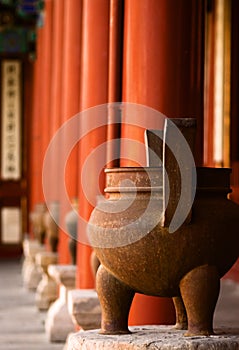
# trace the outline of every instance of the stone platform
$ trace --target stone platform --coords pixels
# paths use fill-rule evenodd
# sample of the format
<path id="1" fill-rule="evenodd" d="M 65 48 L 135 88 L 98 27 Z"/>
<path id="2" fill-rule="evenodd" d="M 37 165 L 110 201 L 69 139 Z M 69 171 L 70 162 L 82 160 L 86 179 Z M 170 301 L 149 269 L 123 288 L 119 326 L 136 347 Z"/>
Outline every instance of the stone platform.
<path id="1" fill-rule="evenodd" d="M 184 337 L 185 331 L 177 331 L 171 326 L 139 326 L 135 327 L 130 327 L 132 334 L 122 335 L 100 335 L 99 330 L 87 331 L 80 331 L 69 336 L 67 350 L 117 350 L 195 350 L 239 350 L 239 329 L 216 329 L 215 332 L 217 334 L 209 337 L 204 336 L 190 337 Z"/>

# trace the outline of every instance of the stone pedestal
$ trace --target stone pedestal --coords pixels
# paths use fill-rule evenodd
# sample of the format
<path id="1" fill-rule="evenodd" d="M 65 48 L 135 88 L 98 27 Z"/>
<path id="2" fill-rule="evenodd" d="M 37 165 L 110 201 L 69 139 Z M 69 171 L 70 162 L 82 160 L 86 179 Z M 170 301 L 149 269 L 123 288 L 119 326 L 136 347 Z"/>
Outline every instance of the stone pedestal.
<path id="1" fill-rule="evenodd" d="M 76 198 L 72 200 L 72 210 L 68 212 L 65 216 L 65 225 L 69 236 L 68 245 L 69 250 L 72 264 L 76 264 L 77 246 L 77 237 L 78 227 L 77 229 L 78 221 L 78 198 L 77 200 Z"/>
<path id="2" fill-rule="evenodd" d="M 49 276 L 48 271 L 48 266 L 51 264 L 57 264 L 58 259 L 58 255 L 57 253 L 49 252 L 44 252 L 42 253 L 38 253 L 36 256 L 36 264 L 38 265 L 42 272 L 42 278 L 37 288 L 36 293 L 35 302 L 36 300 L 36 305 L 40 311 L 44 311 L 49 309 L 50 304 L 56 300 L 58 296 L 58 292 L 57 283 Z"/>
<path id="3" fill-rule="evenodd" d="M 239 329 L 235 330 L 229 329 L 222 329 L 216 330 L 217 335 L 210 336 L 184 337 L 185 331 L 177 331 L 171 326 L 139 326 L 137 327 L 129 327 L 132 334 L 118 335 L 103 335 L 99 334 L 99 330 L 83 331 L 70 335 L 68 339 L 66 350 L 79 350 L 83 349 L 92 350 L 141 350 L 199 350 L 239 350 Z"/>
<path id="4" fill-rule="evenodd" d="M 45 212 L 43 222 L 44 220 L 44 225 L 46 230 L 46 234 L 49 245 L 52 252 L 57 252 L 57 249 L 59 237 L 59 214 L 60 209 L 59 206 L 59 202 L 55 201 L 54 201 L 49 204 L 49 209 Z"/>
<path id="5" fill-rule="evenodd" d="M 34 207 L 34 209 L 30 214 L 30 220 L 32 224 L 32 228 L 34 236 L 38 241 L 40 244 L 44 244 L 45 240 L 45 236 L 46 232 L 45 233 L 44 216 L 47 209 L 45 203 L 36 203 Z"/>
<path id="6" fill-rule="evenodd" d="M 69 333 L 74 331 L 75 327 L 71 317 L 68 311 L 67 304 L 67 299 L 68 291 L 75 288 L 76 266 L 74 265 L 49 265 L 48 269 L 48 273 L 55 281 L 59 286 L 60 292 L 59 297 L 50 307 L 48 311 L 46 319 L 45 328 L 49 341 L 54 342 L 65 342 L 66 339 Z"/>
<path id="7" fill-rule="evenodd" d="M 25 258 L 23 263 L 22 270 L 23 282 L 24 286 L 30 290 L 36 290 L 37 287 L 41 279 L 42 274 L 39 269 L 35 262 L 35 257 L 37 253 L 42 252 L 46 249 L 45 248 L 43 244 L 42 246 L 37 240 L 33 240 L 25 239 L 23 242 L 23 248 L 24 256 Z"/>
<path id="8" fill-rule="evenodd" d="M 68 309 L 70 313 L 75 324 L 84 330 L 95 329 L 100 327 L 101 319 L 101 309 L 99 300 L 96 291 L 92 289 L 76 289 L 68 292 Z"/>

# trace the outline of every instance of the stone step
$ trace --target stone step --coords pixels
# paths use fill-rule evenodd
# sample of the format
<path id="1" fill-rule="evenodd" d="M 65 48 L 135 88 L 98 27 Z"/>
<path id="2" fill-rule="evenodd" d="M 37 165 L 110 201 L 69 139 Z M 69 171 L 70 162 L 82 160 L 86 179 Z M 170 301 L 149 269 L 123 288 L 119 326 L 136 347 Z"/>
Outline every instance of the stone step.
<path id="1" fill-rule="evenodd" d="M 184 335 L 185 331 L 176 330 L 171 326 L 137 326 L 135 327 L 130 327 L 131 334 L 117 335 L 105 335 L 99 334 L 99 330 L 85 331 L 81 331 L 70 335 L 68 339 L 68 343 L 66 350 L 118 350 L 199 350 L 239 350 L 239 329 L 220 329 L 216 330 L 217 335 L 209 336 L 185 337 Z"/>

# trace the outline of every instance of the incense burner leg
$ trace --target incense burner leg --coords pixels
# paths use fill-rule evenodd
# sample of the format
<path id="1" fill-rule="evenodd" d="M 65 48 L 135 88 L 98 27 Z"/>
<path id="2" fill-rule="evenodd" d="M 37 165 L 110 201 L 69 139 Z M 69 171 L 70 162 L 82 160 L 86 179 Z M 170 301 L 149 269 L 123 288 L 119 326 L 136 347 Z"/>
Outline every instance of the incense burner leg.
<path id="1" fill-rule="evenodd" d="M 219 293 L 220 287 L 220 279 L 217 268 L 215 266 L 203 265 L 189 272 L 180 282 L 180 290 L 186 310 L 188 318 L 188 330 L 185 336 L 202 335 L 208 335 L 213 334 L 213 316 Z"/>
<path id="2" fill-rule="evenodd" d="M 117 279 L 112 275 L 101 265 L 97 271 L 96 280 L 96 288 L 99 298 L 102 310 L 101 327 L 101 334 L 119 334 L 130 333 L 128 326 L 128 316 L 130 308 L 134 295 L 134 291 Z"/>
<path id="3" fill-rule="evenodd" d="M 173 298 L 173 302 L 175 307 L 176 315 L 176 320 L 175 329 L 182 330 L 186 330 L 188 327 L 187 315 L 184 303 L 181 296 L 179 296 Z"/>

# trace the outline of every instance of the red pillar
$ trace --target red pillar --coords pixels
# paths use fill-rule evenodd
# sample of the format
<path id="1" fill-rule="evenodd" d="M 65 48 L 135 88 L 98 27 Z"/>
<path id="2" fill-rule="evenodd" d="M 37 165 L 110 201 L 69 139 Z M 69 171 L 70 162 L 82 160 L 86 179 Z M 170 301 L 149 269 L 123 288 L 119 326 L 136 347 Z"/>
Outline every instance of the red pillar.
<path id="1" fill-rule="evenodd" d="M 109 48 L 108 81 L 108 102 L 112 103 L 121 101 L 122 97 L 122 60 L 123 38 L 123 4 L 121 0 L 110 0 L 109 37 Z M 115 142 L 114 147 L 110 141 L 114 139 L 120 139 L 120 117 L 118 113 L 112 108 L 108 108 L 108 114 L 107 139 L 108 144 L 106 153 L 107 165 L 105 165 L 109 168 L 114 167 L 119 167 L 120 157 L 120 146 Z"/>
<path id="2" fill-rule="evenodd" d="M 203 106 L 203 72 L 202 68 L 203 60 L 203 2 L 187 0 L 180 1 L 166 0 L 125 0 L 124 58 L 123 65 L 123 101 L 142 104 L 154 108 L 169 117 L 197 117 L 198 123 L 197 161 L 200 165 L 202 158 L 202 128 Z M 130 315 L 130 324 L 161 323 L 171 323 L 174 319 L 173 308 L 170 300 L 137 295 L 133 303 Z M 143 128 L 129 127 L 127 125 L 122 127 L 122 137 L 137 140 L 143 143 Z M 123 159 L 121 165 L 126 166 L 135 165 Z M 135 150 L 136 157 L 140 158 L 140 150 Z M 126 152 L 123 145 L 122 153 Z"/>
<path id="3" fill-rule="evenodd" d="M 62 109 L 61 107 L 62 103 L 62 63 L 63 41 L 63 32 L 64 10 L 64 0 L 53 0 L 53 14 L 52 18 L 53 22 L 52 29 L 52 44 L 51 42 L 52 53 L 51 81 L 50 106 L 50 112 L 49 116 L 50 122 L 50 137 L 53 137 L 55 133 L 58 129 L 61 123 L 61 119 Z"/>
<path id="4" fill-rule="evenodd" d="M 51 92 L 51 80 L 52 58 L 52 22 L 53 4 L 53 0 L 45 0 L 45 14 L 43 27 L 38 30 L 42 32 L 42 46 L 38 53 L 38 58 L 41 63 L 40 74 L 39 91 L 38 95 L 39 103 L 39 121 L 41 132 L 41 139 L 42 139 L 40 151 L 41 153 L 41 170 L 43 166 L 43 162 L 46 150 L 50 140 L 50 106 L 51 100 L 50 96 Z M 44 200 L 42 192 L 41 194 L 41 201 Z M 42 184 L 40 187 L 42 188 Z"/>
<path id="5" fill-rule="evenodd" d="M 29 144 L 29 153 L 30 162 L 29 167 L 30 189 L 29 193 L 30 209 L 31 211 L 33 209 L 35 204 L 44 201 L 42 186 L 42 169 L 44 156 L 49 140 L 49 118 L 50 96 L 50 87 L 51 81 L 50 77 L 51 63 L 52 17 L 52 0 L 47 0 L 45 3 L 45 11 L 46 15 L 44 19 L 44 23 L 43 27 L 38 29 L 37 34 L 37 57 L 34 66 L 33 106 L 31 126 L 31 138 Z"/>
<path id="6" fill-rule="evenodd" d="M 30 226 L 28 222 L 28 218 L 29 208 L 31 204 L 29 200 L 29 191 L 31 184 L 30 174 L 31 164 L 31 155 L 29 151 L 29 142 L 31 139 L 32 123 L 33 103 L 34 89 L 33 91 L 34 81 L 34 63 L 26 61 L 24 64 L 24 76 L 29 77 L 24 81 L 24 85 L 23 87 L 24 91 L 23 102 L 24 109 L 23 114 L 23 123 L 24 127 L 23 134 L 23 143 L 22 147 L 23 157 L 22 172 L 22 176 L 24 180 L 22 180 L 22 189 L 24 189 L 25 193 L 22 204 L 23 208 L 23 232 L 29 232 L 31 236 L 32 232 L 28 230 Z"/>
<path id="7" fill-rule="evenodd" d="M 143 104 L 156 109 L 170 118 L 178 117 L 197 117 L 198 124 L 197 163 L 201 164 L 202 158 L 202 146 L 203 86 L 203 64 L 204 54 L 203 50 L 204 30 L 203 21 L 204 15 L 203 2 L 186 0 L 181 1 L 165 0 L 125 0 L 125 20 L 123 76 L 123 101 Z M 127 135 L 127 131 L 123 130 L 123 137 L 133 136 L 133 132 Z M 142 140 L 142 130 L 138 137 Z"/>
<path id="8" fill-rule="evenodd" d="M 52 140 L 55 134 L 58 130 L 61 124 L 62 104 L 62 68 L 63 30 L 64 8 L 64 0 L 54 0 L 52 10 L 52 26 L 51 49 L 51 59 L 52 61 L 50 73 L 50 84 L 49 107 L 48 113 L 49 131 L 49 142 Z M 48 181 L 50 185 L 51 190 L 48 195 L 47 201 L 48 205 L 50 201 L 59 201 L 59 166 L 61 149 L 54 148 L 52 154 L 52 160 L 50 163 L 50 168 L 48 174 L 49 178 Z"/>
<path id="9" fill-rule="evenodd" d="M 208 11 L 207 11 L 205 23 L 206 30 L 205 37 L 205 99 L 204 103 L 205 107 L 204 112 L 204 166 L 210 167 L 214 167 L 215 165 L 213 154 L 214 134 L 213 136 L 214 112 L 214 75 L 215 49 L 214 51 L 215 43 L 215 2 L 212 2 L 212 8 Z"/>
<path id="10" fill-rule="evenodd" d="M 62 61 L 62 124 L 64 123 L 79 112 L 80 71 L 80 52 L 81 30 L 82 0 L 64 1 L 63 48 L 61 57 Z M 68 159 L 65 176 L 65 185 L 70 199 L 77 197 L 78 193 L 78 146 L 76 146 Z M 65 203 L 65 201 L 61 201 L 61 208 L 59 244 L 58 250 L 59 254 L 59 262 L 63 264 L 69 263 L 68 236 L 64 230 L 66 213 L 70 210 L 69 203 Z M 70 131 L 70 133 L 64 133 L 62 142 L 64 150 L 64 146 L 71 143 L 72 138 L 75 138 L 79 131 L 75 129 Z"/>
<path id="11" fill-rule="evenodd" d="M 64 13 L 64 0 L 53 0 L 52 15 L 52 26 L 51 49 L 52 62 L 50 74 L 50 88 L 49 121 L 50 136 L 49 142 L 53 142 L 54 146 L 54 137 L 61 125 L 62 121 L 62 74 L 63 62 L 62 58 L 63 54 L 63 35 Z M 61 191 L 60 180 L 62 177 L 60 170 L 61 155 L 62 151 L 58 144 L 56 147 L 52 146 L 52 151 L 48 163 L 47 182 L 49 186 L 46 196 L 46 201 L 47 205 L 51 205 L 54 200 L 60 203 L 59 210 L 59 225 L 62 217 L 62 205 L 60 202 Z M 59 252 L 59 260 L 61 260 L 61 255 L 65 255 L 61 248 Z M 59 237 L 60 235 L 60 224 L 59 226 Z M 59 244 L 58 249 L 59 251 Z"/>
<path id="12" fill-rule="evenodd" d="M 64 7 L 65 16 L 64 21 L 63 53 L 63 65 L 62 69 L 63 73 L 62 82 L 62 123 L 68 120 L 79 112 L 80 72 L 81 35 L 82 13 L 82 0 L 73 0 L 65 2 Z M 68 161 L 68 167 L 66 170 L 66 186 L 70 198 L 78 195 L 78 155 L 76 150 L 72 155 Z M 66 143 L 71 142 L 71 135 L 65 135 L 66 137 L 64 141 Z"/>
<path id="13" fill-rule="evenodd" d="M 108 94 L 108 56 L 109 34 L 109 0 L 83 0 L 83 15 L 82 20 L 83 22 L 81 66 L 82 66 L 81 75 L 80 104 L 81 111 L 91 107 L 99 105 L 107 102 Z M 94 279 L 91 272 L 90 261 L 91 248 L 87 245 L 82 243 L 81 237 L 85 237 L 86 231 L 85 225 L 79 225 L 79 241 L 77 251 L 77 258 L 78 272 L 77 285 L 81 288 L 92 288 L 94 285 Z M 79 180 L 80 178 L 82 169 L 85 161 L 92 150 L 106 140 L 106 128 L 103 127 L 95 130 L 85 137 L 80 141 L 79 164 Z M 80 181 L 79 188 L 79 215 L 87 221 L 93 208 L 85 196 Z M 94 178 L 94 170 L 92 167 L 90 177 L 91 181 L 99 181 L 98 177 Z M 100 179 L 100 188 L 103 190 L 104 186 L 104 180 Z M 84 120 L 85 128 L 88 121 Z M 89 124 L 93 121 L 89 120 Z"/>
<path id="14" fill-rule="evenodd" d="M 239 204 L 239 157 L 238 138 L 239 122 L 238 118 L 239 112 L 239 104 L 238 100 L 239 88 L 238 80 L 239 70 L 239 25 L 238 18 L 239 8 L 239 4 L 237 0 L 232 0 L 231 4 L 232 8 L 231 16 L 231 45 L 232 43 L 231 52 L 231 146 L 230 144 L 231 152 L 231 160 L 232 174 L 231 181 L 233 193 L 229 196 L 232 200 Z M 239 258 L 234 265 L 226 275 L 225 278 L 233 279 L 239 283 Z"/>
<path id="15" fill-rule="evenodd" d="M 29 188 L 30 186 L 29 195 L 29 209 L 31 212 L 34 208 L 34 205 L 41 200 L 41 158 L 40 154 L 42 135 L 41 129 L 39 126 L 40 114 L 39 116 L 40 103 L 39 94 L 40 90 L 41 68 L 41 61 L 38 56 L 34 65 L 34 74 L 33 85 L 33 104 L 31 124 L 31 129 L 29 141 Z M 37 36 L 37 55 L 38 55 L 43 43 L 42 42 L 42 31 L 39 30 Z"/>

